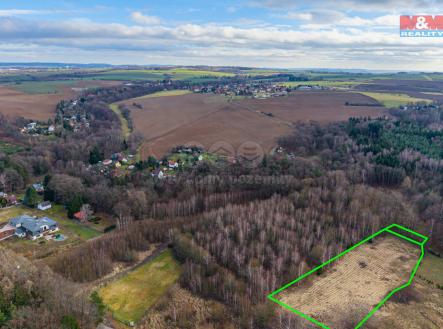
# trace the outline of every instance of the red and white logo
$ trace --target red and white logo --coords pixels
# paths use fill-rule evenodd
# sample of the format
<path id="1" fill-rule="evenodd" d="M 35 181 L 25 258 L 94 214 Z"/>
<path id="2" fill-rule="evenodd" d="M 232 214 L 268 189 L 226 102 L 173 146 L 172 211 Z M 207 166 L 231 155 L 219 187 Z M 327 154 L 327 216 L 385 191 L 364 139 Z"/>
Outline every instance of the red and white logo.
<path id="1" fill-rule="evenodd" d="M 443 15 L 403 15 L 400 18 L 400 36 L 405 37 L 443 37 Z"/>

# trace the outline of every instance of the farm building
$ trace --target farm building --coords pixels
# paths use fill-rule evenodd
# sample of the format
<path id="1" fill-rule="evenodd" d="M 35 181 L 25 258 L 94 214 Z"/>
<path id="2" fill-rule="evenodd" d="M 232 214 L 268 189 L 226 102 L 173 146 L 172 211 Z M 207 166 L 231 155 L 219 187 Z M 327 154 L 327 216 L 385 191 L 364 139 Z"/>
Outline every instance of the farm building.
<path id="1" fill-rule="evenodd" d="M 37 207 L 38 209 L 43 211 L 46 210 L 50 209 L 52 206 L 50 202 L 48 201 L 45 201 L 38 203 Z"/>
<path id="2" fill-rule="evenodd" d="M 37 218 L 32 217 L 27 215 L 21 215 L 10 220 L 9 225 L 15 228 L 15 234 L 19 237 L 28 237 L 33 240 L 41 237 L 48 232 L 52 233 L 58 231 L 58 226 L 57 222 L 47 217 Z"/>

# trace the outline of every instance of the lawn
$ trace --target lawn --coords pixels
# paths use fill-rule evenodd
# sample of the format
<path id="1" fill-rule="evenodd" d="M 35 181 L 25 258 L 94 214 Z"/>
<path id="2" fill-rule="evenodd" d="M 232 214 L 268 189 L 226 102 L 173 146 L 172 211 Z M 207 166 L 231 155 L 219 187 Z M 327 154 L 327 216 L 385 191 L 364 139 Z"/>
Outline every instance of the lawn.
<path id="1" fill-rule="evenodd" d="M 60 205 L 53 205 L 52 208 L 45 211 L 43 211 L 33 208 L 29 208 L 23 205 L 13 207 L 0 209 L 0 222 L 5 222 L 9 220 L 14 217 L 25 214 L 41 217 L 49 217 L 55 220 L 59 225 L 61 233 L 65 233 L 69 236 L 75 235 L 83 240 L 87 240 L 101 235 L 101 232 L 98 231 L 84 225 L 83 225 L 76 221 L 68 218 L 66 214 L 66 210 Z"/>
<path id="2" fill-rule="evenodd" d="M 376 100 L 383 105 L 388 108 L 401 106 L 402 105 L 406 105 L 410 103 L 415 103 L 422 102 L 431 103 L 432 101 L 428 99 L 416 98 L 410 96 L 405 94 L 389 93 L 366 92 L 359 92 L 362 94 L 372 98 Z"/>
<path id="3" fill-rule="evenodd" d="M 48 260 L 54 255 L 65 252 L 74 246 L 78 245 L 92 238 L 102 235 L 102 233 L 96 230 L 82 224 L 74 220 L 69 219 L 66 215 L 66 210 L 61 205 L 55 205 L 50 209 L 45 211 L 41 211 L 37 209 L 32 209 L 21 205 L 0 209 L 0 223 L 8 222 L 11 218 L 24 214 L 41 217 L 47 216 L 58 222 L 60 230 L 59 233 L 63 234 L 67 239 L 63 241 L 56 241 L 52 240 L 48 241 L 43 238 L 38 239 L 34 241 L 27 239 L 22 239 L 14 237 L 8 239 L 1 242 L 2 245 L 20 254 L 33 259 L 41 259 Z"/>
<path id="4" fill-rule="evenodd" d="M 174 258 L 171 250 L 166 250 L 154 259 L 131 272 L 120 279 L 100 289 L 99 294 L 116 319 L 125 323 L 128 323 L 132 321 L 136 322 L 140 320 L 148 309 L 177 281 L 180 275 L 181 269 L 178 263 Z"/>

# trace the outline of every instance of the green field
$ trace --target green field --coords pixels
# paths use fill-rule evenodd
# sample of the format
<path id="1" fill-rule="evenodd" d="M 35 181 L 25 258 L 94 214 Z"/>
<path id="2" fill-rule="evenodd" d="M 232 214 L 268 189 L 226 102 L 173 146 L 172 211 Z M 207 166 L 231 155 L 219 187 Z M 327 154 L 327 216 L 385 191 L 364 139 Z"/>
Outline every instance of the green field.
<path id="1" fill-rule="evenodd" d="M 431 103 L 432 101 L 428 99 L 416 98 L 410 96 L 405 94 L 389 93 L 367 92 L 359 92 L 364 95 L 365 95 L 374 99 L 388 108 L 401 106 L 406 105 L 410 103 L 416 103 L 420 102 Z"/>
<path id="2" fill-rule="evenodd" d="M 13 88 L 24 93 L 31 94 L 55 94 L 59 92 L 61 87 L 74 85 L 78 80 L 64 80 L 62 81 L 38 81 L 32 82 L 30 81 L 9 85 Z"/>
<path id="3" fill-rule="evenodd" d="M 111 70 L 98 73 L 92 77 L 93 79 L 110 80 L 162 80 L 168 78 L 175 80 L 188 80 L 197 81 L 223 77 L 231 77 L 235 74 L 230 73 L 214 71 L 196 70 L 184 68 L 177 68 L 175 69 L 144 70 Z"/>
<path id="4" fill-rule="evenodd" d="M 185 95 L 191 93 L 193 93 L 189 90 L 181 90 L 177 89 L 179 90 L 169 90 L 161 91 L 143 96 L 135 98 L 134 99 L 134 100 L 139 99 L 154 98 L 158 97 L 177 96 Z"/>
<path id="5" fill-rule="evenodd" d="M 178 280 L 181 270 L 179 264 L 174 258 L 171 250 L 166 250 L 154 259 L 131 272 L 115 282 L 111 283 L 99 290 L 99 294 L 115 318 L 123 323 L 136 322 L 141 319 L 146 312 L 168 289 L 172 285 Z"/>

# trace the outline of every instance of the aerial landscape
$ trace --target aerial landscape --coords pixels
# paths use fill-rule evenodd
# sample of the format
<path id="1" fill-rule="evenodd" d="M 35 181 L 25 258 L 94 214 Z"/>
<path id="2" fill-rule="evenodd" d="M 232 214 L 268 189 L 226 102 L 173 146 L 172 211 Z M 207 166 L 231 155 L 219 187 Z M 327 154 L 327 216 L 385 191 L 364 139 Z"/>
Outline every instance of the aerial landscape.
<path id="1" fill-rule="evenodd" d="M 424 32 L 443 31 L 443 4 L 433 0 L 385 1 L 342 0 L 334 2 L 334 9 L 324 9 L 325 1 L 256 0 L 211 2 L 109 1 L 19 1 L 0 3 L 0 328 L 11 329 L 388 329 L 443 329 L 443 38 L 427 36 Z"/>

